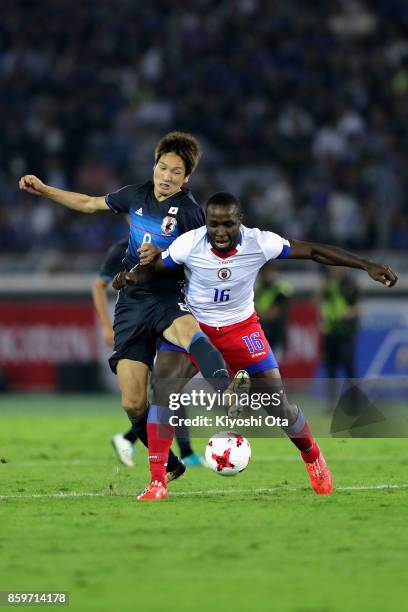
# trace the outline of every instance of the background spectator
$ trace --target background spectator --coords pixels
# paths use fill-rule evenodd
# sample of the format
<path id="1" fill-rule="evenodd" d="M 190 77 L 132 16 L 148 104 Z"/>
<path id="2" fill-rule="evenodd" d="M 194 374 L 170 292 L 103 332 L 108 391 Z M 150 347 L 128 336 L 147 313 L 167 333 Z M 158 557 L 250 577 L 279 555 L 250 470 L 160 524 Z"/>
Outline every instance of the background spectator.
<path id="1" fill-rule="evenodd" d="M 335 379 L 339 374 L 339 368 L 343 368 L 341 374 L 349 380 L 351 385 L 356 378 L 355 356 L 355 344 L 359 315 L 359 291 L 354 279 L 340 268 L 330 266 L 323 269 L 324 279 L 319 300 L 321 319 L 323 358 L 327 383 L 327 408 L 329 412 L 333 412 L 336 406 L 338 385 Z M 350 407 L 357 414 L 357 401 Z"/>

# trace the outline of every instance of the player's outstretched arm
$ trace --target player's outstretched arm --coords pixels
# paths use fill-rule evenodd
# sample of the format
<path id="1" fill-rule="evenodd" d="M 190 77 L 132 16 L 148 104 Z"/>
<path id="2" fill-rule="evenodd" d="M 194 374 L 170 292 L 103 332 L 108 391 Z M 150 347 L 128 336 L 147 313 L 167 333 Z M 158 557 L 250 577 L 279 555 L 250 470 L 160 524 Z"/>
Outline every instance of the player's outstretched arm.
<path id="1" fill-rule="evenodd" d="M 365 270 L 371 278 L 390 287 L 394 286 L 398 280 L 398 276 L 389 266 L 370 261 L 362 258 L 350 252 L 335 246 L 294 240 L 290 240 L 291 250 L 288 258 L 297 259 L 310 259 L 320 264 L 349 267 Z"/>
<path id="2" fill-rule="evenodd" d="M 25 175 L 19 179 L 19 188 L 33 195 L 47 198 L 68 208 L 85 213 L 93 213 L 102 210 L 110 210 L 105 201 L 104 196 L 96 197 L 86 195 L 62 190 L 45 184 L 34 175 Z"/>

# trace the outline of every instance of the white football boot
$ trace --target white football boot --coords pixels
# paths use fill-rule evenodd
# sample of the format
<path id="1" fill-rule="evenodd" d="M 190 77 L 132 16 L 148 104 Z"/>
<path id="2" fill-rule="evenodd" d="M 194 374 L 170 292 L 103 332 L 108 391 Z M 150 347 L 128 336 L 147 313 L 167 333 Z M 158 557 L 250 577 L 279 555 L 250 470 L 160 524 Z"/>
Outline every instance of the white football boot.
<path id="1" fill-rule="evenodd" d="M 125 465 L 129 467 L 134 467 L 133 454 L 134 456 L 134 449 L 133 444 L 124 437 L 122 433 L 117 433 L 119 434 L 114 435 L 111 442 L 119 460 Z"/>

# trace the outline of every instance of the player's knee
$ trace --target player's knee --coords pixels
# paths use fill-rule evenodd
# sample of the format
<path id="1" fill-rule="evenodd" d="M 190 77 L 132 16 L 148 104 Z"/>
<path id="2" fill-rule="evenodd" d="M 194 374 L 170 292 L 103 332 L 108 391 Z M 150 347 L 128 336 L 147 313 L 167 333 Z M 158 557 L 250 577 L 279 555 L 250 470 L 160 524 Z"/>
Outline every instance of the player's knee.
<path id="1" fill-rule="evenodd" d="M 139 417 L 143 415 L 147 409 L 147 402 L 146 398 L 138 398 L 122 397 L 122 405 L 124 409 L 127 413 L 129 417 Z"/>
<path id="2" fill-rule="evenodd" d="M 170 334 L 178 345 L 186 349 L 190 345 L 191 341 L 195 334 L 201 331 L 196 320 L 190 315 L 186 315 L 175 320 L 166 332 L 170 333 Z M 166 333 L 164 337 L 167 337 Z"/>

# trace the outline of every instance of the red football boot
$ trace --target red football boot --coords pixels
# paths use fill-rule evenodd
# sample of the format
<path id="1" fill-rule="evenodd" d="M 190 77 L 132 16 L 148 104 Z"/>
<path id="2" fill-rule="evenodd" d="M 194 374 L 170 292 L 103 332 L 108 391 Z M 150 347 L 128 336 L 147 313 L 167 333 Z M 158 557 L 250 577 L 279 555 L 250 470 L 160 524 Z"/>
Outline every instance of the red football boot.
<path id="1" fill-rule="evenodd" d="M 137 500 L 144 501 L 152 501 L 168 499 L 168 494 L 167 489 L 161 482 L 157 481 L 152 481 L 141 494 L 137 496 Z"/>
<path id="2" fill-rule="evenodd" d="M 307 462 L 307 453 L 302 453 L 302 458 L 304 459 L 306 468 L 309 476 L 312 487 L 317 494 L 331 494 L 333 489 L 332 481 L 332 477 L 320 450 L 318 458 L 311 462 Z"/>

